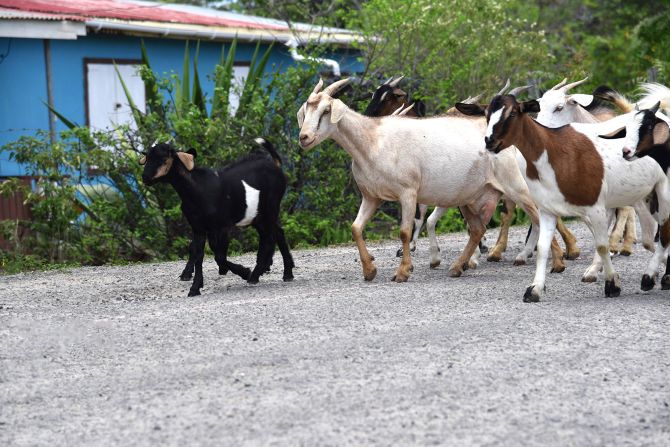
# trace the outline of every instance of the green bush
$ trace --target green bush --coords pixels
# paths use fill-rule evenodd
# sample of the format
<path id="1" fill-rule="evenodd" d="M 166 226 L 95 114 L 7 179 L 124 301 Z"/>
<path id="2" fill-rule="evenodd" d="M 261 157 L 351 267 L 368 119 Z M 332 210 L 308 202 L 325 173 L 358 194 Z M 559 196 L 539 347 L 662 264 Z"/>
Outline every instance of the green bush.
<path id="1" fill-rule="evenodd" d="M 197 165 L 222 166 L 258 148 L 253 141 L 256 136 L 264 136 L 274 143 L 283 159 L 289 186 L 282 204 L 282 219 L 289 244 L 294 247 L 321 246 L 351 242 L 350 226 L 357 213 L 360 199 L 350 171 L 351 160 L 348 154 L 330 140 L 305 153 L 296 143 L 298 128 L 295 112 L 310 93 L 318 77 L 318 66 L 305 63 L 263 76 L 270 48 L 262 52 L 258 46 L 235 114 L 229 113 L 228 95 L 231 88 L 232 65 L 236 44 L 222 48 L 222 58 L 214 73 L 215 87 L 213 98 L 203 96 L 197 65 L 197 45 L 193 60 L 187 43 L 185 49 L 183 78 L 174 74 L 161 78 L 154 74 L 143 47 L 143 63 L 140 73 L 146 85 L 147 112 L 141 114 L 128 94 L 137 127 L 122 126 L 110 132 L 94 132 L 71 121 L 54 111 L 69 128 L 53 144 L 46 132 L 24 137 L 1 148 L 26 168 L 26 174 L 36 178 L 36 188 L 25 187 L 14 181 L 0 183 L 0 193 L 11 193 L 22 190 L 32 211 L 32 220 L 23 222 L 4 222 L 0 227 L 13 248 L 0 259 L 0 268 L 5 272 L 55 265 L 116 263 L 153 260 L 174 260 L 187 255 L 191 231 L 181 212 L 179 199 L 171 186 L 162 184 L 147 188 L 141 181 L 140 151 L 155 141 L 172 139 L 177 147 L 197 149 Z M 385 203 L 367 228 L 367 239 L 397 237 L 398 206 Z M 241 230 L 230 244 L 231 254 L 257 249 L 256 232 Z M 451 210 L 438 229 L 442 231 L 462 230 L 464 226 L 457 211 Z"/>

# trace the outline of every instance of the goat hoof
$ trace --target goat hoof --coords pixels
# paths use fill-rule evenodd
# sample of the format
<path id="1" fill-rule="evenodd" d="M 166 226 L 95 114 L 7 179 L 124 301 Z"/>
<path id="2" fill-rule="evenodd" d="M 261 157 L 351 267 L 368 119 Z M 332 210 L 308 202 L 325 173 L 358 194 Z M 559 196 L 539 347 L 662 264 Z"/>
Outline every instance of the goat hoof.
<path id="1" fill-rule="evenodd" d="M 392 277 L 391 280 L 392 281 L 398 283 L 400 283 L 407 282 L 409 277 L 408 276 L 403 274 L 398 273 Z"/>
<path id="2" fill-rule="evenodd" d="M 403 249 L 401 248 L 399 249 L 398 249 L 396 253 L 396 257 L 402 257 L 403 255 Z"/>
<path id="3" fill-rule="evenodd" d="M 565 271 L 566 267 L 565 265 L 554 265 L 556 266 L 552 266 L 550 273 L 561 273 Z"/>
<path id="4" fill-rule="evenodd" d="M 581 278 L 582 283 L 583 282 L 588 283 L 596 282 L 597 280 L 597 276 L 587 275 L 586 275 Z"/>
<path id="5" fill-rule="evenodd" d="M 219 275 L 226 275 L 228 272 L 229 271 L 228 268 L 223 267 L 219 267 Z"/>
<path id="6" fill-rule="evenodd" d="M 474 260 L 470 259 L 464 266 L 464 270 L 469 269 L 476 269 L 478 266 L 478 262 Z"/>
<path id="7" fill-rule="evenodd" d="M 523 297 L 523 302 L 528 303 L 534 303 L 539 302 L 540 298 L 540 294 L 536 291 L 536 286 L 532 285 L 526 289 L 526 290 Z"/>
<path id="8" fill-rule="evenodd" d="M 188 297 L 191 297 L 201 295 L 200 290 L 196 289 L 197 290 L 190 290 L 188 294 Z"/>
<path id="9" fill-rule="evenodd" d="M 437 260 L 435 261 L 431 261 L 430 263 L 430 267 L 431 269 L 435 269 L 439 267 L 441 263 L 441 260 Z"/>
<path id="10" fill-rule="evenodd" d="M 245 280 L 247 280 L 250 278 L 251 274 L 251 270 L 248 268 L 244 268 L 241 272 L 240 277 Z"/>
<path id="11" fill-rule="evenodd" d="M 481 254 L 486 253 L 490 250 L 489 249 L 486 245 L 480 244 L 479 247 Z"/>
<path id="12" fill-rule="evenodd" d="M 576 260 L 580 255 L 580 251 L 578 250 L 568 250 L 567 253 L 565 253 L 563 257 L 568 260 Z"/>
<path id="13" fill-rule="evenodd" d="M 670 274 L 666 274 L 662 277 L 661 284 L 661 289 L 664 290 L 670 290 Z"/>
<path id="14" fill-rule="evenodd" d="M 630 256 L 632 254 L 632 250 L 627 249 L 623 249 L 620 251 L 620 255 L 625 256 Z"/>
<path id="15" fill-rule="evenodd" d="M 515 259 L 513 263 L 514 266 L 521 266 L 526 265 L 526 260 L 524 259 Z"/>
<path id="16" fill-rule="evenodd" d="M 376 267 L 375 266 L 371 266 L 371 268 L 366 270 L 365 268 L 364 271 L 364 280 L 367 281 L 371 281 L 376 277 L 377 271 Z"/>
<path id="17" fill-rule="evenodd" d="M 497 262 L 501 261 L 501 255 L 497 253 L 492 253 L 487 256 L 487 261 L 490 262 Z"/>
<path id="18" fill-rule="evenodd" d="M 192 274 L 181 274 L 179 278 L 182 281 L 191 281 L 193 276 Z"/>
<path id="19" fill-rule="evenodd" d="M 257 278 L 249 278 L 247 281 L 248 284 L 254 285 L 259 283 L 259 279 Z"/>
<path id="20" fill-rule="evenodd" d="M 646 291 L 652 290 L 654 288 L 655 282 L 653 278 L 649 275 L 648 274 L 644 274 L 641 281 L 641 290 Z"/>
<path id="21" fill-rule="evenodd" d="M 449 271 L 448 273 L 450 277 L 459 277 L 461 276 L 463 272 L 462 269 L 454 268 L 452 267 Z"/>
<path id="22" fill-rule="evenodd" d="M 618 297 L 621 291 L 619 275 L 615 275 L 611 280 L 605 280 L 605 297 Z"/>
<path id="23" fill-rule="evenodd" d="M 293 275 L 287 276 L 286 274 L 283 278 L 283 281 L 286 282 L 290 282 L 294 280 L 294 279 Z"/>

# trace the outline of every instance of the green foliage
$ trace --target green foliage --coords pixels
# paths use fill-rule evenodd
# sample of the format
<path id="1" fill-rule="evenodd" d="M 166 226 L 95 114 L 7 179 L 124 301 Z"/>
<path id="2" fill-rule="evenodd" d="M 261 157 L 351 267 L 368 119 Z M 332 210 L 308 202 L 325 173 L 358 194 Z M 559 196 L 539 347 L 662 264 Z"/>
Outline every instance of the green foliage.
<path id="1" fill-rule="evenodd" d="M 258 149 L 252 139 L 263 135 L 273 142 L 282 156 L 289 184 L 282 211 L 289 243 L 294 247 L 350 242 L 350 225 L 356 214 L 359 201 L 350 173 L 350 158 L 332 143 L 321 144 L 316 150 L 304 152 L 296 145 L 297 129 L 295 111 L 308 95 L 317 79 L 318 66 L 307 64 L 290 67 L 284 72 L 264 76 L 271 47 L 257 46 L 246 83 L 240 92 L 240 105 L 235 114 L 230 114 L 228 97 L 232 88 L 232 69 L 236 43 L 222 47 L 222 59 L 213 76 L 215 88 L 211 101 L 202 94 L 196 56 L 192 56 L 187 42 L 183 63 L 191 73 L 160 78 L 152 72 L 143 46 L 142 50 L 144 65 L 139 71 L 147 89 L 147 113 L 140 112 L 124 87 L 138 127 L 122 126 L 110 132 L 95 132 L 69 121 L 62 121 L 69 127 L 53 145 L 46 132 L 22 138 L 1 148 L 27 169 L 26 174 L 38 178 L 35 190 L 13 182 L 0 183 L 0 190 L 10 194 L 22 190 L 32 211 L 32 219 L 24 222 L 5 222 L 4 234 L 14 245 L 11 255 L 5 258 L 3 270 L 10 271 L 23 262 L 27 267 L 40 266 L 39 262 L 58 263 L 96 264 L 157 259 L 175 259 L 186 255 L 191 231 L 181 212 L 179 199 L 171 186 L 160 184 L 147 189 L 141 181 L 142 166 L 138 165 L 139 151 L 157 139 L 164 141 L 172 138 L 177 147 L 198 149 L 198 165 L 221 166 Z M 231 245 L 231 252 L 255 250 L 257 245 L 255 231 L 242 231 Z M 382 215 L 378 228 L 387 232 L 393 226 L 394 218 Z"/>
<path id="2" fill-rule="evenodd" d="M 370 76 L 404 74 L 417 82 L 415 96 L 426 100 L 430 110 L 444 110 L 465 97 L 482 92 L 492 93 L 498 90 L 506 78 L 518 79 L 541 76 L 548 60 L 553 56 L 547 53 L 545 36 L 534 23 L 514 16 L 511 12 L 509 2 L 486 0 L 461 1 L 451 0 L 440 2 L 421 0 L 410 2 L 399 0 L 371 0 L 363 5 L 362 10 L 350 16 L 349 26 L 361 30 L 365 38 L 360 44 Z"/>

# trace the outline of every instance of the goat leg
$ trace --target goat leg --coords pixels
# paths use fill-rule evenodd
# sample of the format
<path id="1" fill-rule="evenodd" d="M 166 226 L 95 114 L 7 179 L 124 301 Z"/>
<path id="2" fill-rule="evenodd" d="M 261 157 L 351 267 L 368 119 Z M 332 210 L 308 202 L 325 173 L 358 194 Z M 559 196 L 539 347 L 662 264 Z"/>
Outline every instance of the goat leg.
<path id="1" fill-rule="evenodd" d="M 257 284 L 259 281 L 259 277 L 267 271 L 271 263 L 275 244 L 271 228 L 267 228 L 263 225 L 255 225 L 259 235 L 259 247 L 256 264 L 247 281 L 250 284 Z"/>
<path id="2" fill-rule="evenodd" d="M 514 216 L 514 211 L 517 205 L 510 199 L 504 196 L 503 201 L 503 207 L 501 213 L 501 225 L 499 231 L 499 235 L 495 245 L 489 253 L 487 257 L 487 261 L 492 262 L 499 262 L 502 258 L 502 253 L 506 250 L 508 242 L 508 234 L 511 223 Z"/>
<path id="3" fill-rule="evenodd" d="M 573 233 L 566 227 L 564 223 L 560 217 L 558 217 L 556 227 L 564 242 L 566 247 L 564 257 L 569 260 L 574 260 L 578 258 L 580 254 L 580 250 L 577 245 L 577 240 Z"/>
<path id="4" fill-rule="evenodd" d="M 190 297 L 200 295 L 200 290 L 204 285 L 202 266 L 204 255 L 204 251 L 206 236 L 204 233 L 195 233 L 193 240 L 190 246 L 190 257 L 192 258 L 195 265 L 195 275 L 188 296 Z"/>
<path id="5" fill-rule="evenodd" d="M 377 270 L 367 249 L 363 236 L 363 229 L 381 203 L 380 199 L 369 196 L 363 195 L 362 201 L 356 218 L 352 226 L 352 235 L 357 245 L 362 266 L 364 279 L 371 282 L 377 274 Z"/>
<path id="6" fill-rule="evenodd" d="M 405 282 L 409 279 L 410 273 L 413 269 L 411 258 L 410 249 L 411 232 L 413 221 L 413 215 L 416 205 L 416 197 L 415 192 L 404 194 L 400 201 L 402 214 L 402 218 L 400 232 L 400 236 L 403 246 L 403 254 L 401 262 L 397 269 L 395 274 L 392 278 L 392 281 L 399 282 Z"/>
<path id="7" fill-rule="evenodd" d="M 284 267 L 283 280 L 286 281 L 292 281 L 294 278 L 292 271 L 295 266 L 294 262 L 289 249 L 285 236 L 284 231 L 278 223 L 274 227 L 274 236 L 282 256 L 283 263 Z"/>
<path id="8" fill-rule="evenodd" d="M 194 270 L 194 262 L 191 254 L 192 250 L 193 241 L 191 241 L 189 245 L 189 256 L 185 267 L 179 277 L 180 281 L 189 281 L 192 279 Z"/>

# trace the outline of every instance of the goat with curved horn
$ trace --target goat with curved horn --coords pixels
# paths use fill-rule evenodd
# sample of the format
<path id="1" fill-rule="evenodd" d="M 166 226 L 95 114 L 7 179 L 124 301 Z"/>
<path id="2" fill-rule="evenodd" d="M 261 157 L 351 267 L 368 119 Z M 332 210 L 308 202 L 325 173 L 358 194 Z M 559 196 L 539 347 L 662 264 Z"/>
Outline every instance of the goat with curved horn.
<path id="1" fill-rule="evenodd" d="M 589 78 L 588 75 L 587 77 L 579 81 L 574 82 L 566 85 L 562 87 L 563 92 L 566 92 L 573 88 L 586 82 Z"/>
<path id="2" fill-rule="evenodd" d="M 319 92 L 323 86 L 324 82 L 323 83 L 323 79 L 320 78 L 319 82 L 317 84 L 313 90 L 312 94 L 316 94 L 319 93 Z"/>
<path id="3" fill-rule="evenodd" d="M 526 86 L 522 86 L 516 87 L 507 94 L 517 96 L 529 90 L 532 86 L 533 85 L 524 85 Z"/>
<path id="4" fill-rule="evenodd" d="M 510 86 L 510 79 L 508 78 L 505 84 L 501 90 L 497 93 L 497 95 L 501 95 L 505 94 L 505 92 Z"/>
<path id="5" fill-rule="evenodd" d="M 323 90 L 324 93 L 330 96 L 332 96 L 343 87 L 350 81 L 350 78 L 346 78 L 335 82 L 327 87 Z"/>
<path id="6" fill-rule="evenodd" d="M 388 85 L 391 87 L 396 87 L 400 81 L 404 78 L 404 75 L 402 75 L 397 78 L 397 79 L 392 80 Z"/>
<path id="7" fill-rule="evenodd" d="M 563 87 L 567 82 L 567 78 L 564 78 L 561 82 L 552 87 L 550 90 L 556 90 Z"/>

